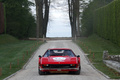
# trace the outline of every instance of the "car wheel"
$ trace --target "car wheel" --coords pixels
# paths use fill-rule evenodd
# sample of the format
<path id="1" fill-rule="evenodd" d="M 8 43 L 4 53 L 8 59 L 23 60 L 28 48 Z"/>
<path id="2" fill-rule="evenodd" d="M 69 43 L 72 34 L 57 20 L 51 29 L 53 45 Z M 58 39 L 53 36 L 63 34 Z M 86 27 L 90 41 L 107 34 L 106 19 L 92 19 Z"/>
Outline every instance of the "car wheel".
<path id="1" fill-rule="evenodd" d="M 74 72 L 78 75 L 79 75 L 81 71 L 81 66 L 80 66 L 78 71 Z"/>
<path id="2" fill-rule="evenodd" d="M 42 72 L 40 69 L 38 73 L 40 74 L 38 75 L 44 75 L 45 73 L 46 72 Z"/>

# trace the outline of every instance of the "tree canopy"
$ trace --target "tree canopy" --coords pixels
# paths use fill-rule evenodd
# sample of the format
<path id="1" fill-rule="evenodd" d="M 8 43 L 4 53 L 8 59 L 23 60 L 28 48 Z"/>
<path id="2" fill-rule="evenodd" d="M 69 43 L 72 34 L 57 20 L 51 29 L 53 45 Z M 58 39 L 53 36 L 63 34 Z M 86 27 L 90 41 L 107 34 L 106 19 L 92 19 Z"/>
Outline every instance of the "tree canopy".
<path id="1" fill-rule="evenodd" d="M 33 3 L 27 0 L 0 0 L 0 1 L 4 3 L 5 7 L 6 15 L 6 23 L 7 29 L 6 27 L 7 32 L 6 33 L 14 36 L 18 38 L 26 38 L 31 36 L 35 36 L 36 32 L 35 34 L 36 26 L 35 19 L 32 15 L 32 13 L 30 13 L 30 9 L 29 6 L 34 5 Z"/>

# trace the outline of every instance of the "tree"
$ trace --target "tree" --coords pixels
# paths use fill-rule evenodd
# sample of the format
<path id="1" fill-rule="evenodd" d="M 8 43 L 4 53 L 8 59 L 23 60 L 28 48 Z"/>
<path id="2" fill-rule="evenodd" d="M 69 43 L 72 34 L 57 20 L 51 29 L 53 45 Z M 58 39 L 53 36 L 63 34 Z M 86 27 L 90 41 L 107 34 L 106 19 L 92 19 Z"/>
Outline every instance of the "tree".
<path id="1" fill-rule="evenodd" d="M 46 38 L 47 27 L 49 16 L 49 12 L 50 0 L 35 0 L 36 4 L 36 9 L 37 23 L 37 38 L 42 37 L 43 37 L 43 34 Z M 43 6 L 45 6 L 45 10 L 44 7 Z M 44 12 L 44 16 L 43 14 Z M 44 10 L 43 11 L 43 9 L 44 9 Z"/>
<path id="2" fill-rule="evenodd" d="M 72 38 L 74 36 L 73 23 L 73 0 L 68 0 L 69 13 L 69 17 L 71 26 L 72 34 Z"/>
<path id="3" fill-rule="evenodd" d="M 43 35 L 43 0 L 35 0 L 36 4 L 36 10 L 37 24 L 37 38 L 44 36 Z"/>
<path id="4" fill-rule="evenodd" d="M 76 0 L 76 22 L 77 32 L 77 36 L 80 36 L 80 27 L 79 23 L 80 25 L 79 20 L 79 16 L 80 18 L 79 13 L 79 8 L 80 4 L 79 6 L 79 0 Z"/>
<path id="5" fill-rule="evenodd" d="M 68 0 L 69 13 L 69 17 L 72 31 L 72 37 L 75 37 L 77 34 L 79 37 L 79 29 L 80 31 L 79 26 L 79 0 Z"/>
<path id="6" fill-rule="evenodd" d="M 29 11 L 30 11 L 30 10 L 29 6 L 32 5 L 33 5 L 33 3 L 27 0 L 3 0 L 5 5 L 6 13 L 6 19 L 7 25 L 6 23 L 7 27 L 7 34 L 13 35 L 14 36 L 18 38 L 25 38 L 29 37 L 28 34 L 29 36 L 28 30 L 33 27 L 35 27 L 34 25 L 30 26 L 29 23 L 30 25 L 29 21 L 33 19 L 34 19 L 33 23 L 32 21 L 31 24 L 35 24 L 35 20 L 34 18 Z"/>
<path id="7" fill-rule="evenodd" d="M 4 21 L 5 21 L 4 14 L 4 7 L 3 3 L 0 2 L 0 33 L 1 35 L 4 31 L 5 26 Z"/>
<path id="8" fill-rule="evenodd" d="M 44 21 L 43 19 L 44 23 L 43 34 L 46 38 L 47 28 L 49 17 L 49 10 L 50 4 L 50 0 L 44 0 L 45 9 L 44 16 Z"/>

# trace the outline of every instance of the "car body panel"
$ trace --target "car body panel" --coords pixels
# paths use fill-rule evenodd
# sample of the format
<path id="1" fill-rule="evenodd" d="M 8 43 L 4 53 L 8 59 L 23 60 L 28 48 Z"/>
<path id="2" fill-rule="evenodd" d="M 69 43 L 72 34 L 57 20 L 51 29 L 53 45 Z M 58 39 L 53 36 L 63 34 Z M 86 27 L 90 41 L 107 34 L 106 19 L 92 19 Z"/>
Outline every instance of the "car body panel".
<path id="1" fill-rule="evenodd" d="M 65 72 L 74 71 L 78 71 L 79 70 L 81 66 L 80 65 L 80 57 L 77 57 L 71 49 L 65 48 L 55 48 L 51 49 L 48 49 L 42 57 L 40 55 L 39 60 L 39 68 L 38 66 L 39 70 L 39 71 L 44 72 Z M 69 55 L 65 55 L 68 54 L 69 53 Z M 64 57 L 63 55 L 64 53 Z M 51 53 L 52 52 L 54 53 Z M 65 53 L 66 52 L 68 53 Z"/>
<path id="2" fill-rule="evenodd" d="M 64 56 L 66 57 L 60 56 L 55 57 L 57 56 L 51 56 L 49 57 L 42 57 L 40 62 L 42 63 L 40 64 L 77 64 L 78 62 L 77 63 L 77 59 L 78 58 L 74 57 Z"/>

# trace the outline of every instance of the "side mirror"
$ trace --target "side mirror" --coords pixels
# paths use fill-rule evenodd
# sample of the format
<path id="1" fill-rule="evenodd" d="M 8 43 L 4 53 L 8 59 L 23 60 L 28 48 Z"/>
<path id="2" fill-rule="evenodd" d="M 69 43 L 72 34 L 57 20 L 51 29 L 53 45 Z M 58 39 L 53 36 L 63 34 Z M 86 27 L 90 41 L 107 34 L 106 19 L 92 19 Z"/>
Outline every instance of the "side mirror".
<path id="1" fill-rule="evenodd" d="M 39 58 L 41 58 L 41 55 L 39 55 Z"/>
<path id="2" fill-rule="evenodd" d="M 77 57 L 80 57 L 80 55 L 77 55 Z"/>

